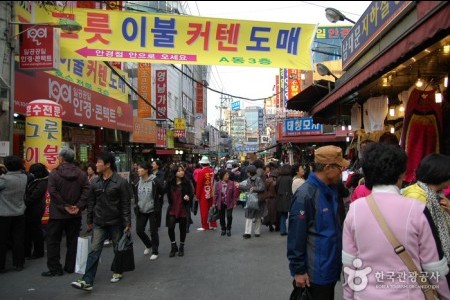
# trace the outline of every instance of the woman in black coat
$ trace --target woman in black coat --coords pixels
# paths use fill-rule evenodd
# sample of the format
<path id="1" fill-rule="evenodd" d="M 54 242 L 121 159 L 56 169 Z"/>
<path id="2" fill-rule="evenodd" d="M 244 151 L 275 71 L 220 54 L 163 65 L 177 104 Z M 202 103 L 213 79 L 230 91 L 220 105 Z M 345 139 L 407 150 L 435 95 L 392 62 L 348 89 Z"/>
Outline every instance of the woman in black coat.
<path id="1" fill-rule="evenodd" d="M 25 213 L 26 218 L 25 237 L 25 256 L 29 259 L 36 259 L 44 256 L 44 238 L 41 220 L 44 213 L 48 180 L 48 175 L 49 173 L 44 165 L 40 163 L 36 163 L 30 166 L 29 173 L 34 177 L 28 184 L 24 195 L 26 208 Z"/>
<path id="2" fill-rule="evenodd" d="M 170 170 L 167 181 L 167 193 L 169 205 L 167 211 L 166 223 L 168 227 L 168 232 L 171 243 L 171 251 L 168 257 L 173 257 L 177 251 L 179 256 L 184 256 L 184 246 L 187 230 L 188 219 L 190 215 L 190 209 L 192 206 L 192 202 L 194 194 L 191 184 L 185 175 L 185 168 L 181 165 L 173 165 Z M 178 249 L 175 238 L 175 229 L 176 223 L 179 223 L 180 239 L 180 246 Z"/>
<path id="3" fill-rule="evenodd" d="M 280 231 L 280 235 L 284 236 L 287 235 L 287 227 L 286 223 L 293 195 L 292 190 L 292 180 L 293 182 L 292 173 L 292 169 L 290 165 L 286 164 L 281 166 L 279 170 L 279 175 L 277 179 L 277 183 L 275 188 L 277 193 L 276 198 L 276 205 L 280 223 L 279 227 Z"/>

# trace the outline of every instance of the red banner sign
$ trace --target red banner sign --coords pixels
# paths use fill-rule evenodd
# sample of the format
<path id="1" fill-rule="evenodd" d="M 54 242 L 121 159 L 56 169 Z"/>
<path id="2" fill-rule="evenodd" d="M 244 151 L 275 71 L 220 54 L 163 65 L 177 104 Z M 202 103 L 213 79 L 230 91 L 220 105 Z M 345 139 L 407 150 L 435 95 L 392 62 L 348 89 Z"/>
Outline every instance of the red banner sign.
<path id="1" fill-rule="evenodd" d="M 162 147 L 162 148 L 166 147 L 166 139 L 167 141 L 166 133 L 166 129 L 161 127 L 157 127 L 157 134 L 156 143 L 156 147 Z"/>
<path id="2" fill-rule="evenodd" d="M 166 119 L 167 117 L 167 70 L 156 70 L 155 74 L 156 78 L 156 118 L 159 119 Z"/>
<path id="3" fill-rule="evenodd" d="M 31 71 L 23 72 L 16 69 L 15 76 L 15 97 L 14 112 L 25 114 L 27 104 L 34 99 L 48 99 L 59 103 L 63 108 L 61 118 L 65 121 L 128 131 L 133 131 L 133 113 L 131 105 L 103 95 L 44 72 L 35 72 Z"/>
<path id="4" fill-rule="evenodd" d="M 201 114 L 205 113 L 204 112 L 204 86 L 197 82 L 196 85 L 196 113 Z"/>
<path id="5" fill-rule="evenodd" d="M 48 26 L 25 25 L 21 25 L 20 29 L 23 33 L 20 36 L 20 54 L 19 65 L 21 69 L 57 69 L 59 64 L 59 36 L 56 32 L 56 29 Z"/>
<path id="6" fill-rule="evenodd" d="M 173 130 L 174 136 L 174 137 L 178 138 L 182 138 L 186 137 L 186 134 L 185 129 L 175 129 Z"/>

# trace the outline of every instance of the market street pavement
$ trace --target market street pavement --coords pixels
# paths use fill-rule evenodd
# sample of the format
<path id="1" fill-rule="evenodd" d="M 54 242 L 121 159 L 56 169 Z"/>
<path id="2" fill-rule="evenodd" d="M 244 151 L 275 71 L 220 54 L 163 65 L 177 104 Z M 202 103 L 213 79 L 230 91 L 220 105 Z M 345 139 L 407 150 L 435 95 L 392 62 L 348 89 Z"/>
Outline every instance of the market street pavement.
<path id="1" fill-rule="evenodd" d="M 20 273 L 11 269 L 11 253 L 8 254 L 7 265 L 11 270 L 4 274 L 0 274 L 0 299 L 29 299 L 38 300 L 61 299 L 65 300 L 78 299 L 112 300 L 117 299 L 213 299 L 250 299 L 266 300 L 288 299 L 292 288 L 286 255 L 286 237 L 276 232 L 269 232 L 268 227 L 262 226 L 261 237 L 253 237 L 245 241 L 242 237 L 244 229 L 244 211 L 240 206 L 234 210 L 232 237 L 220 236 L 220 231 L 196 231 L 200 223 L 199 216 L 193 216 L 194 223 L 186 238 L 185 256 L 169 258 L 170 243 L 164 221 L 159 231 L 160 237 L 159 259 L 150 262 L 149 256 L 143 256 L 144 246 L 133 230 L 136 271 L 124 273 L 123 279 L 117 283 L 110 283 L 111 273 L 110 268 L 113 256 L 113 250 L 111 246 L 104 248 L 92 292 L 73 289 L 69 284 L 82 276 L 78 274 L 65 274 L 60 277 L 42 277 L 40 272 L 47 271 L 45 258 L 25 262 L 25 269 Z M 336 300 L 343 299 L 339 281 L 336 290 Z M 63 237 L 62 250 L 62 263 L 65 253 L 65 240 Z M 179 243 L 178 226 L 176 230 L 177 243 Z"/>

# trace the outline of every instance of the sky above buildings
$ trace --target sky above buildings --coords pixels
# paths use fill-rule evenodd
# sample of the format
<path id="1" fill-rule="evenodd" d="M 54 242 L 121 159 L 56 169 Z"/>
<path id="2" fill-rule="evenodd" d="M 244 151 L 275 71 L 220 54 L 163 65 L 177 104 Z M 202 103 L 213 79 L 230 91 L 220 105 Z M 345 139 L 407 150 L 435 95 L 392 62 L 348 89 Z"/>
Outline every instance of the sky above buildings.
<path id="1" fill-rule="evenodd" d="M 339 10 L 350 19 L 357 21 L 372 1 L 288 1 L 266 2 L 234 1 L 188 1 L 192 14 L 204 17 L 245 20 L 274 22 L 328 25 L 332 24 L 325 18 L 325 8 L 331 7 Z M 275 76 L 279 72 L 278 68 L 227 67 L 219 66 L 212 66 L 212 74 L 209 83 L 211 88 L 233 95 L 253 99 L 264 98 L 272 95 L 275 82 Z M 219 119 L 218 108 L 221 94 L 208 90 L 208 123 L 215 125 L 215 120 Z M 264 101 L 247 101 L 241 100 L 241 108 L 251 106 L 262 106 Z M 345 21 L 337 24 L 344 25 L 352 25 Z"/>

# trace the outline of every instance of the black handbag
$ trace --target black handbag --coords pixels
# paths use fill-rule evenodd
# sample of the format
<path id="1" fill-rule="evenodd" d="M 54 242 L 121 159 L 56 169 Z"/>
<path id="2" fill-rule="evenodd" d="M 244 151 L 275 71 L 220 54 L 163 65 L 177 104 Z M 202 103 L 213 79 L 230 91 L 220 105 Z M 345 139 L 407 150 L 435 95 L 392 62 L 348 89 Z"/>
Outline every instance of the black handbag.
<path id="1" fill-rule="evenodd" d="M 217 206 L 211 206 L 209 210 L 208 217 L 208 222 L 210 222 L 215 221 L 219 219 L 219 210 Z"/>
<path id="2" fill-rule="evenodd" d="M 310 289 L 307 287 L 303 288 L 301 287 L 297 287 L 294 279 L 293 284 L 293 290 L 291 293 L 289 300 L 313 300 L 313 298 Z"/>
<path id="3" fill-rule="evenodd" d="M 121 273 L 129 271 L 133 271 L 135 268 L 134 256 L 133 247 L 133 243 L 130 232 L 124 232 L 117 245 L 116 246 L 114 259 L 111 266 L 111 271 L 121 274 Z"/>

